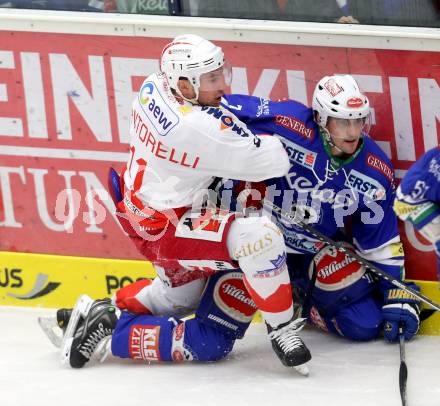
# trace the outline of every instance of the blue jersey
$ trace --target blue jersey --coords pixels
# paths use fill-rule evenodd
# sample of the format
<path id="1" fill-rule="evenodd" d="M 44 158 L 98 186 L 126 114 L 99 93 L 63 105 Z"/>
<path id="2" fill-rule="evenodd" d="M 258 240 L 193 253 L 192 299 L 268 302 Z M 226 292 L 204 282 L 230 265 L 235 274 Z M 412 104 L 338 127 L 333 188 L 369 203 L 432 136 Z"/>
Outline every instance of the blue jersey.
<path id="1" fill-rule="evenodd" d="M 417 229 L 423 233 L 424 228 L 431 223 L 439 221 L 437 219 L 440 215 L 440 209 L 439 205 L 440 199 L 440 149 L 437 147 L 427 152 L 409 169 L 398 188 L 396 200 L 394 204 L 394 209 L 399 217 L 405 221 L 410 221 Z M 437 235 L 431 237 L 424 235 L 429 239 L 436 243 L 439 239 Z"/>
<path id="2" fill-rule="evenodd" d="M 397 195 L 394 205 L 394 209 L 397 214 L 402 220 L 411 222 L 418 231 L 426 238 L 432 242 L 438 259 L 438 277 L 440 281 L 440 229 L 439 225 L 440 221 L 440 148 L 437 147 L 427 152 L 409 169 L 398 188 Z"/>
<path id="3" fill-rule="evenodd" d="M 350 224 L 350 239 L 357 249 L 358 253 L 398 279 L 402 278 L 403 260 L 403 251 L 397 227 L 397 219 L 392 207 L 395 195 L 393 167 L 389 159 L 371 138 L 365 135 L 357 152 L 346 161 L 330 155 L 330 148 L 318 125 L 314 122 L 312 109 L 292 100 L 276 102 L 261 98 L 241 95 L 230 95 L 225 98 L 225 105 L 256 134 L 270 134 L 279 137 L 288 153 L 291 166 L 287 177 L 268 180 L 268 198 L 285 211 L 290 211 L 293 204 L 308 216 L 310 225 L 331 238 L 340 240 L 345 238 L 340 230 Z M 295 253 L 314 254 L 321 246 L 314 237 L 295 225 L 284 222 L 276 213 L 272 213 L 284 234 L 288 252 Z"/>
<path id="4" fill-rule="evenodd" d="M 427 152 L 408 170 L 399 187 L 399 199 L 410 204 L 418 204 L 428 202 L 440 203 L 440 148 L 437 147 Z"/>

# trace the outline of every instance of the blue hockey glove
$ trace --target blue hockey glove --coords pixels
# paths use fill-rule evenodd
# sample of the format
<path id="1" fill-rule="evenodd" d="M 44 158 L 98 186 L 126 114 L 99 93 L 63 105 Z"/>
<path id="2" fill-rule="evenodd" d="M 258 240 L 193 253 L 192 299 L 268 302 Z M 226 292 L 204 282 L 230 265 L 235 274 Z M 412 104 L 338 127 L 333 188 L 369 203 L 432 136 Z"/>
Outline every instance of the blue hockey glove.
<path id="1" fill-rule="evenodd" d="M 409 340 L 418 332 L 420 321 L 419 317 L 420 311 L 419 306 L 420 302 L 417 298 L 403 290 L 399 289 L 391 289 L 385 292 L 385 302 L 382 308 L 382 312 L 384 324 L 384 337 L 387 341 L 394 342 L 398 341 L 399 337 L 399 326 L 402 326 L 404 336 L 405 340 Z M 418 286 L 413 283 L 407 283 L 408 286 L 416 290 L 420 290 Z"/>

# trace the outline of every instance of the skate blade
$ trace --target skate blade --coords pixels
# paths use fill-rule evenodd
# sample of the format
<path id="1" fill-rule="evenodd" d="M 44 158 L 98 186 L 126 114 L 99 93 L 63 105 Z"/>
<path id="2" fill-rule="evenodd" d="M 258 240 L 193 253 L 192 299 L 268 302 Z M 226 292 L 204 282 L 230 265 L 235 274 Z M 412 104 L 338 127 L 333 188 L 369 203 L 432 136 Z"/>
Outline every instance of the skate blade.
<path id="1" fill-rule="evenodd" d="M 43 331 L 48 338 L 55 347 L 60 348 L 62 343 L 63 335 L 62 329 L 57 324 L 56 316 L 50 316 L 46 317 L 38 317 L 38 322 Z"/>
<path id="2" fill-rule="evenodd" d="M 307 322 L 307 318 L 299 318 L 294 321 L 296 327 L 296 331 L 298 332 L 300 331 L 306 326 Z"/>
<path id="3" fill-rule="evenodd" d="M 61 364 L 69 364 L 70 358 L 70 353 L 74 335 L 79 321 L 80 321 L 81 317 L 85 318 L 87 315 L 93 302 L 93 301 L 89 296 L 85 295 L 81 295 L 75 304 L 68 324 L 63 338 L 61 344 Z"/>
<path id="4" fill-rule="evenodd" d="M 309 370 L 307 366 L 308 365 L 303 364 L 298 366 L 293 367 L 297 372 L 303 376 L 308 377 L 309 375 Z"/>

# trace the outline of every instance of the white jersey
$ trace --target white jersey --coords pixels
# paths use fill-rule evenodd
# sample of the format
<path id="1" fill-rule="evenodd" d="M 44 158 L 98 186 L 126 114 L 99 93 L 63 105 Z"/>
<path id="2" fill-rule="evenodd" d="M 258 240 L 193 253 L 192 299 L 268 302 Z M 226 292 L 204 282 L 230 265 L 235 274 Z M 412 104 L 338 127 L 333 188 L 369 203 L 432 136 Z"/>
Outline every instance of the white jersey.
<path id="1" fill-rule="evenodd" d="M 279 139 L 269 136 L 257 137 L 232 113 L 220 107 L 202 107 L 174 98 L 163 75 L 158 73 L 149 76 L 144 82 L 137 98 L 133 103 L 132 122 L 130 131 L 131 143 L 130 149 L 131 154 L 124 177 L 125 188 L 133 191 L 131 199 L 139 208 L 139 204 L 158 210 L 190 206 L 200 191 L 207 188 L 213 181 L 215 177 L 252 181 L 261 181 L 268 178 L 284 176 L 290 167 L 288 157 Z"/>

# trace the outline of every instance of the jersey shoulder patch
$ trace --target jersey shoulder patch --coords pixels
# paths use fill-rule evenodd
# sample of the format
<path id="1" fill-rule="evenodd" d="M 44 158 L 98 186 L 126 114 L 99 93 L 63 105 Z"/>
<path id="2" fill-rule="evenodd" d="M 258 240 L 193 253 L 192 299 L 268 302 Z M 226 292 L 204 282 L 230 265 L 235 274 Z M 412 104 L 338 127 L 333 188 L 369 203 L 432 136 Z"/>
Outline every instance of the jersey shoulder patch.
<path id="1" fill-rule="evenodd" d="M 390 185 L 395 186 L 395 179 L 394 168 L 390 160 L 387 156 L 373 140 L 369 137 L 365 137 L 364 140 L 365 143 L 364 148 L 364 152 L 362 155 L 362 160 L 365 167 L 370 174 L 385 187 L 388 188 Z"/>
<path id="2" fill-rule="evenodd" d="M 313 113 L 311 109 L 298 102 L 291 100 L 281 102 L 271 102 L 269 108 L 272 113 L 272 121 L 277 125 L 280 130 L 276 132 L 284 134 L 294 133 L 306 140 L 313 140 L 317 134 L 316 125 L 313 119 Z"/>
<path id="3" fill-rule="evenodd" d="M 142 85 L 138 95 L 139 106 L 147 118 L 158 134 L 165 136 L 174 128 L 179 124 L 179 117 L 174 110 L 171 102 L 167 98 L 165 94 L 161 92 L 156 82 L 147 78 Z"/>

